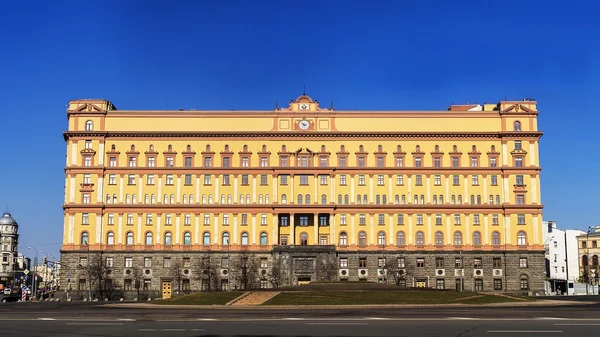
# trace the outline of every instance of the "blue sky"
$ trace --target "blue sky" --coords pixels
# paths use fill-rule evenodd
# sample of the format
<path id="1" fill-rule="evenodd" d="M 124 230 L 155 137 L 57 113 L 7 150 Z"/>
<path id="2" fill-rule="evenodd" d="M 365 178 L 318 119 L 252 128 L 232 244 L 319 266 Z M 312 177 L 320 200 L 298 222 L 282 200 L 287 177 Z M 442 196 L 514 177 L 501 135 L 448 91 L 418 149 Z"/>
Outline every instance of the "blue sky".
<path id="1" fill-rule="evenodd" d="M 0 94 L 2 105 L 2 164 L 0 168 L 0 208 L 8 207 L 20 224 L 20 248 L 28 254 L 26 246 L 34 245 L 57 256 L 62 238 L 62 209 L 66 147 L 61 134 L 66 128 L 65 103 L 75 98 L 106 98 L 122 109 L 272 109 L 276 100 L 285 104 L 300 94 L 305 84 L 310 95 L 324 103 L 334 100 L 337 108 L 368 109 L 445 109 L 450 103 L 493 102 L 503 99 L 535 98 L 540 103 L 539 129 L 545 132 L 541 144 L 543 218 L 557 221 L 562 228 L 583 228 L 600 223 L 596 212 L 599 205 L 598 158 L 597 99 L 600 88 L 599 25 L 595 14 L 600 8 L 595 2 L 563 1 L 362 1 L 130 1 L 26 1 L 0 4 L 1 13 Z"/>

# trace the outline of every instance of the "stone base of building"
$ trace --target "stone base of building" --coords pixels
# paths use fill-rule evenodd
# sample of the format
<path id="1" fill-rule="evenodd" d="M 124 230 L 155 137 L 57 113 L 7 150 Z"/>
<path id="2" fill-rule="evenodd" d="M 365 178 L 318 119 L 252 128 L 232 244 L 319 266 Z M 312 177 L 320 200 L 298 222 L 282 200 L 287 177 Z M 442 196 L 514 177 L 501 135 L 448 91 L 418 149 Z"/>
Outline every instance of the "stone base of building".
<path id="1" fill-rule="evenodd" d="M 287 287 L 312 282 L 373 282 L 395 284 L 402 287 L 426 288 L 528 294 L 544 293 L 545 271 L 545 260 L 544 251 L 410 251 L 358 251 L 336 250 L 336 246 L 277 246 L 271 252 L 233 251 L 229 252 L 193 251 L 61 251 L 61 292 L 67 290 L 84 293 L 90 286 L 96 298 L 122 293 L 134 294 L 139 290 L 168 297 L 177 293 L 216 290 L 234 290 Z"/>

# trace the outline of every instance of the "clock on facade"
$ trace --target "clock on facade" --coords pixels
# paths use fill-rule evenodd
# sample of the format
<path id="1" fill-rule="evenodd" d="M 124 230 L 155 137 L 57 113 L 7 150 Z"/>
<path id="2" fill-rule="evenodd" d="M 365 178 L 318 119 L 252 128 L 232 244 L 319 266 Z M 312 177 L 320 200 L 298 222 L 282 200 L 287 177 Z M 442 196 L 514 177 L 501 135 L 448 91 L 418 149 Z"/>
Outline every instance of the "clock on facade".
<path id="1" fill-rule="evenodd" d="M 310 124 L 307 120 L 303 120 L 299 122 L 299 125 L 300 129 L 305 130 L 307 130 L 309 128 Z"/>

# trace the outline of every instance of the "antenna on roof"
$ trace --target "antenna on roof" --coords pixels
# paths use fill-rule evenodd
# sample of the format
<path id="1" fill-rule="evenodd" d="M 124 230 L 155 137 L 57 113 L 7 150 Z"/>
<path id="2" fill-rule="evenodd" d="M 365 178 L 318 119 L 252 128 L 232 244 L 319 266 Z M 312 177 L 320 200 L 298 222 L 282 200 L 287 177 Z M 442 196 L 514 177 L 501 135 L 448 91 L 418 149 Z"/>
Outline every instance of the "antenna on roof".
<path id="1" fill-rule="evenodd" d="M 278 102 L 276 99 L 276 103 L 275 108 L 277 111 L 278 107 Z"/>
<path id="2" fill-rule="evenodd" d="M 304 95 L 306 95 L 306 85 L 304 85 L 303 94 Z"/>
<path id="3" fill-rule="evenodd" d="M 333 110 L 334 108 L 334 103 L 332 99 L 330 106 L 330 110 Z"/>

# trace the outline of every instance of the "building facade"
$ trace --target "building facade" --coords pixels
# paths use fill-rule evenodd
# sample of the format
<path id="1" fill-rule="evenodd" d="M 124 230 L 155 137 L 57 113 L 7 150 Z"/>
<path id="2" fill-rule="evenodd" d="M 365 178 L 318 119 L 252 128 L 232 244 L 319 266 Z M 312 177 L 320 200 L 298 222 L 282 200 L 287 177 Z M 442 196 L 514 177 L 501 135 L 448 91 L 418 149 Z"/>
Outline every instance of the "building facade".
<path id="1" fill-rule="evenodd" d="M 544 239 L 546 250 L 546 272 L 547 278 L 546 293 L 574 294 L 573 286 L 569 287 L 569 282 L 572 285 L 578 281 L 580 276 L 579 259 L 578 236 L 586 233 L 579 230 L 559 230 L 555 221 L 543 221 L 544 230 Z"/>
<path id="2" fill-rule="evenodd" d="M 600 280 L 598 275 L 599 271 L 600 243 L 600 226 L 590 226 L 587 232 L 583 232 L 577 237 L 579 250 L 578 253 L 580 263 L 579 266 L 579 274 L 578 276 L 581 282 L 591 285 L 598 285 Z"/>
<path id="3" fill-rule="evenodd" d="M 346 111 L 320 107 L 318 102 L 303 94 L 287 106 L 267 111 L 143 111 L 119 110 L 107 100 L 77 100 L 68 102 L 68 130 L 64 135 L 67 147 L 62 261 L 72 272 L 97 257 L 112 269 L 113 283 L 131 289 L 136 268 L 142 270 L 141 282 L 146 289 L 167 289 L 174 285 L 173 265 L 183 265 L 183 280 L 176 280 L 193 290 L 208 287 L 197 266 L 214 261 L 221 289 L 242 287 L 239 267 L 235 260 L 248 255 L 257 260 L 256 285 L 263 287 L 294 284 L 332 277 L 342 280 L 393 282 L 406 286 L 510 292 L 544 291 L 545 267 L 538 153 L 537 106 L 534 100 L 510 101 L 480 105 L 454 105 L 442 111 Z M 73 288 L 83 289 L 91 283 L 81 271 L 73 276 Z"/>
<path id="4" fill-rule="evenodd" d="M 0 284 L 7 286 L 13 284 L 16 277 L 16 273 L 19 271 L 18 248 L 18 241 L 19 237 L 18 230 L 18 225 L 15 219 L 8 212 L 4 212 L 0 220 L 0 253 L 1 257 L 0 278 Z"/>

